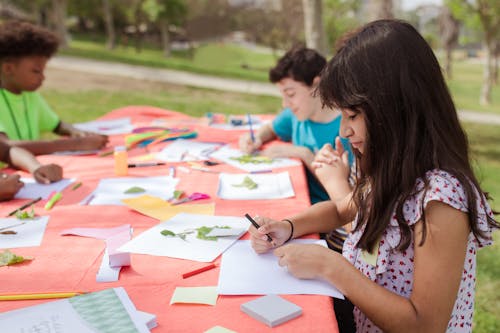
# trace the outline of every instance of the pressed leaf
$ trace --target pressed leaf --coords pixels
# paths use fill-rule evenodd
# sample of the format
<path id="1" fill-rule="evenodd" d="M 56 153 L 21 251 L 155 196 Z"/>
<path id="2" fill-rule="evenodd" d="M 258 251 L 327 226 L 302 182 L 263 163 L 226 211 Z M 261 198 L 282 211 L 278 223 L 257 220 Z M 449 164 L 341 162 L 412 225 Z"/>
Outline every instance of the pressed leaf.
<path id="1" fill-rule="evenodd" d="M 142 193 L 146 191 L 146 190 L 140 187 L 135 186 L 133 187 L 132 187 L 126 190 L 124 193 L 127 194 Z"/>
<path id="2" fill-rule="evenodd" d="M 162 230 L 161 233 L 162 235 L 167 236 L 171 236 L 175 237 L 176 235 L 175 233 L 169 230 L 165 229 L 166 230 Z"/>
<path id="3" fill-rule="evenodd" d="M 19 219 L 23 220 L 24 219 L 34 219 L 36 215 L 35 216 L 35 212 L 33 206 L 31 206 L 31 210 L 30 211 L 24 210 L 26 211 L 17 211 L 15 214 L 15 216 Z"/>
<path id="4" fill-rule="evenodd" d="M 27 260 L 31 260 L 34 259 L 30 257 L 26 257 L 18 256 L 9 250 L 6 250 L 2 253 L 0 253 L 0 266 L 15 265 L 13 264 L 21 263 Z"/>
<path id="5" fill-rule="evenodd" d="M 247 154 L 249 155 L 243 155 L 239 157 L 230 157 L 230 159 L 235 160 L 242 164 L 269 164 L 273 162 L 273 159 L 266 156 L 261 156 L 253 155 Z"/>
<path id="6" fill-rule="evenodd" d="M 258 184 L 253 181 L 249 176 L 245 176 L 242 183 L 238 184 L 234 184 L 231 186 L 236 187 L 245 187 L 249 189 L 249 190 L 256 189 L 258 186 Z"/>

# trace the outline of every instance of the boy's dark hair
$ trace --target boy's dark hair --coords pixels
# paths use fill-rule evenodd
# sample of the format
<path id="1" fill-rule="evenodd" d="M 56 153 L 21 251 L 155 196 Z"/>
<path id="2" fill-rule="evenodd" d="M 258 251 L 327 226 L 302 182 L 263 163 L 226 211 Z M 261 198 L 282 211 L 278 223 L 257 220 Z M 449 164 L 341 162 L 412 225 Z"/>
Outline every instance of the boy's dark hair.
<path id="1" fill-rule="evenodd" d="M 329 107 L 347 109 L 363 114 L 366 127 L 366 146 L 362 155 L 358 155 L 357 181 L 353 196 L 358 208 L 358 220 L 356 230 L 366 227 L 358 243 L 359 248 L 371 251 L 389 225 L 394 209 L 401 232 L 399 251 L 408 248 L 411 240 L 411 231 L 403 215 L 405 202 L 415 195 L 415 181 L 420 178 L 425 182 L 424 192 L 431 186 L 425 176 L 428 171 L 438 169 L 446 171 L 455 177 L 462 186 L 467 197 L 469 226 L 477 238 L 485 236 L 476 221 L 480 214 L 485 214 L 484 198 L 476 200 L 476 192 L 481 190 L 470 163 L 467 137 L 459 122 L 457 113 L 437 60 L 429 45 L 413 26 L 406 22 L 394 20 L 382 20 L 369 23 L 343 39 L 337 53 L 329 62 L 321 76 L 319 91 L 323 103 Z M 500 226 L 494 219 L 486 214 L 489 225 L 495 227 Z M 426 217 L 422 215 L 423 227 L 423 243 L 426 235 Z"/>
<path id="2" fill-rule="evenodd" d="M 285 78 L 290 78 L 296 81 L 303 82 L 308 86 L 312 86 L 314 78 L 320 75 L 326 64 L 326 60 L 324 57 L 314 50 L 303 47 L 294 47 L 278 60 L 278 62 L 275 67 L 270 69 L 269 74 L 269 78 L 272 83 L 276 83 Z"/>
<path id="3" fill-rule="evenodd" d="M 30 56 L 42 56 L 50 58 L 57 51 L 59 44 L 59 40 L 55 34 L 47 29 L 27 22 L 17 21 L 8 21 L 0 25 L 0 61 L 9 60 Z"/>

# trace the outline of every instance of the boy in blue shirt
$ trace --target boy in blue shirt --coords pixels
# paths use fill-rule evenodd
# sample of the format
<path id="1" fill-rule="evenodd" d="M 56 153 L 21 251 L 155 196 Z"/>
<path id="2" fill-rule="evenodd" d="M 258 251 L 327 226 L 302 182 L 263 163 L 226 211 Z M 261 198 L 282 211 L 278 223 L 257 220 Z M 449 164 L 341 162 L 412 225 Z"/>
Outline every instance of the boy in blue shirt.
<path id="1" fill-rule="evenodd" d="M 26 22 L 10 21 L 0 25 L 0 139 L 4 140 L 11 145 L 22 147 L 36 155 L 43 154 L 48 154 L 59 151 L 78 150 L 95 150 L 104 147 L 108 137 L 78 130 L 68 123 L 62 122 L 36 90 L 42 85 L 44 78 L 44 70 L 47 62 L 58 49 L 58 39 L 53 33 L 45 29 Z M 45 131 L 51 131 L 59 135 L 70 137 L 65 139 L 53 140 L 40 140 L 40 134 Z"/>
<path id="2" fill-rule="evenodd" d="M 320 99 L 314 92 L 320 80 L 320 74 L 326 63 L 326 59 L 314 50 L 305 48 L 294 48 L 286 53 L 269 72 L 269 78 L 279 89 L 282 96 L 283 111 L 270 123 L 263 126 L 255 133 L 253 141 L 248 132 L 240 138 L 240 149 L 246 153 L 251 153 L 261 148 L 263 144 L 276 139 L 292 143 L 292 145 L 275 145 L 263 150 L 262 154 L 269 157 L 276 158 L 281 157 L 298 158 L 305 164 L 311 203 L 332 199 L 336 201 L 341 199 L 351 191 L 347 176 L 330 189 L 326 190 L 314 174 L 312 164 L 316 152 L 326 144 L 334 144 L 335 139 L 339 134 L 341 116 L 339 111 L 323 107 Z"/>

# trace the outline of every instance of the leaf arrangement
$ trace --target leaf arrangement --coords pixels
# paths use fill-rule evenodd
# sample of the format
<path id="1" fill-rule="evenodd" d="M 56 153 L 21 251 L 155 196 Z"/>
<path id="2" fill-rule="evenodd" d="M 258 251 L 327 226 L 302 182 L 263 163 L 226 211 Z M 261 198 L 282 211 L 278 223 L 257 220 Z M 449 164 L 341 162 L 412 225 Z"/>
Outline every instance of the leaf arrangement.
<path id="1" fill-rule="evenodd" d="M 214 229 L 231 229 L 231 227 L 227 226 L 215 226 L 211 227 L 204 226 L 194 229 L 185 230 L 185 231 L 178 233 L 174 233 L 173 231 L 166 229 L 161 231 L 161 234 L 165 236 L 178 237 L 185 241 L 186 241 L 186 236 L 195 232 L 197 233 L 196 237 L 199 239 L 204 240 L 215 241 L 219 240 L 217 236 L 206 236 Z"/>
<path id="2" fill-rule="evenodd" d="M 269 164 L 273 162 L 273 159 L 265 156 L 261 156 L 246 154 L 248 155 L 243 155 L 239 157 L 230 157 L 231 160 L 233 160 L 237 161 L 242 164 Z"/>
<path id="3" fill-rule="evenodd" d="M 253 181 L 249 176 L 245 176 L 242 183 L 238 184 L 234 184 L 231 186 L 236 187 L 245 187 L 250 190 L 256 189 L 258 186 L 258 184 Z"/>
<path id="4" fill-rule="evenodd" d="M 2 253 L 0 253 L 0 267 L 2 266 L 13 265 L 19 263 L 21 263 L 27 260 L 32 260 L 34 259 L 30 257 L 26 257 L 18 256 L 7 249 Z"/>

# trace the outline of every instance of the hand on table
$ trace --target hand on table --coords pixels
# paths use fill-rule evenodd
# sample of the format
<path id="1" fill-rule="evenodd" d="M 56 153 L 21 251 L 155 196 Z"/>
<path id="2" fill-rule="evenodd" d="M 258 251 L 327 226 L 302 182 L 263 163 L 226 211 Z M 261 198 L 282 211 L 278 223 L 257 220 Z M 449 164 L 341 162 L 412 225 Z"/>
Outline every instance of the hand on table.
<path id="1" fill-rule="evenodd" d="M 336 252 L 329 249 L 323 246 L 315 244 L 287 244 L 274 250 L 274 255 L 278 257 L 280 266 L 285 266 L 290 273 L 296 277 L 302 279 L 316 279 L 322 277 L 325 267 L 332 264 L 332 260 L 334 260 L 336 255 L 341 255 Z"/>
<path id="2" fill-rule="evenodd" d="M 49 184 L 53 182 L 61 180 L 63 176 L 63 170 L 59 165 L 53 164 L 49 164 L 47 165 L 43 165 L 37 168 L 33 173 L 35 180 L 39 183 L 45 184 Z"/>
<path id="3" fill-rule="evenodd" d="M 108 142 L 108 137 L 104 135 L 100 135 L 94 133 L 84 132 L 88 134 L 81 136 L 77 137 L 79 140 L 78 145 L 78 149 L 81 150 L 96 150 L 105 147 Z"/>
<path id="4" fill-rule="evenodd" d="M 9 175 L 5 174 L 0 174 L 0 201 L 11 200 L 15 195 L 24 185 L 24 183 L 20 181 L 20 176 L 16 174 Z"/>
<path id="5" fill-rule="evenodd" d="M 251 243 L 252 247 L 256 253 L 264 253 L 275 247 L 282 245 L 290 236 L 292 230 L 289 222 L 273 220 L 265 217 L 255 217 L 255 221 L 260 225 L 260 229 L 256 229 L 253 225 L 249 227 L 249 231 L 251 238 Z M 273 241 L 269 242 L 266 234 L 269 234 Z"/>
<path id="6" fill-rule="evenodd" d="M 242 152 L 246 154 L 251 154 L 258 150 L 264 144 L 258 136 L 254 136 L 254 140 L 252 140 L 251 136 L 248 132 L 239 137 L 239 147 Z"/>

